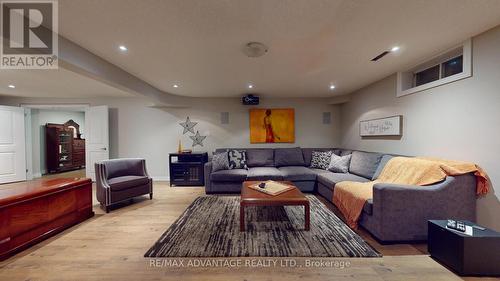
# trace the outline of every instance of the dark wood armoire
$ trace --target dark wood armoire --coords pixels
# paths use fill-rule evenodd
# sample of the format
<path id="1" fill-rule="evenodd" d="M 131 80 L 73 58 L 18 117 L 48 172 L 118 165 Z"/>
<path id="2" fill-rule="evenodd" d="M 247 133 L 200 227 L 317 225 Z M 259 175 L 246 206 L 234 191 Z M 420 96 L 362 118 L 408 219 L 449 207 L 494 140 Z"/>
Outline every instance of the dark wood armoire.
<path id="1" fill-rule="evenodd" d="M 55 173 L 78 169 L 85 167 L 85 140 L 81 138 L 81 135 L 78 124 L 72 120 L 70 120 L 63 124 L 57 124 L 49 123 L 45 125 L 46 143 L 46 157 L 47 173 Z"/>

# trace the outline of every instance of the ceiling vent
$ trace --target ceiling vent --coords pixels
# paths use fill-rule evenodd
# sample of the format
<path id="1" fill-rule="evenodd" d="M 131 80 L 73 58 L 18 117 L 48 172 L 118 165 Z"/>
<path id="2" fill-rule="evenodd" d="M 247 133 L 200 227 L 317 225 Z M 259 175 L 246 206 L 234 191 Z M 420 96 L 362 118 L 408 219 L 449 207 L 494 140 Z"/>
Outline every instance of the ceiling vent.
<path id="1" fill-rule="evenodd" d="M 268 52 L 268 47 L 262 43 L 258 42 L 250 42 L 246 44 L 245 43 L 243 50 L 244 54 L 248 57 L 260 57 L 264 55 L 264 54 Z"/>
<path id="2" fill-rule="evenodd" d="M 373 61 L 375 61 L 373 62 L 377 61 L 388 54 L 389 54 L 389 51 L 384 51 L 384 52 L 378 55 L 372 59 L 370 60 Z"/>

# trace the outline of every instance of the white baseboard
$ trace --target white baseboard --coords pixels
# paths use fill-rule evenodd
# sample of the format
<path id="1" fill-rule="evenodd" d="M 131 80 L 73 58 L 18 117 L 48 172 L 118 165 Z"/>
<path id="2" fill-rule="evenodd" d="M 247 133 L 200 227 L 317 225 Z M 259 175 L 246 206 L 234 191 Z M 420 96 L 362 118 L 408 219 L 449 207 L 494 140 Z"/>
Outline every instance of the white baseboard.
<path id="1" fill-rule="evenodd" d="M 170 180 L 168 176 L 152 176 L 153 181 L 168 181 Z M 42 175 L 41 173 L 37 173 L 32 175 L 34 179 L 35 178 L 39 178 L 43 176 Z"/>
<path id="2" fill-rule="evenodd" d="M 168 181 L 170 180 L 168 176 L 152 176 L 153 181 Z"/>

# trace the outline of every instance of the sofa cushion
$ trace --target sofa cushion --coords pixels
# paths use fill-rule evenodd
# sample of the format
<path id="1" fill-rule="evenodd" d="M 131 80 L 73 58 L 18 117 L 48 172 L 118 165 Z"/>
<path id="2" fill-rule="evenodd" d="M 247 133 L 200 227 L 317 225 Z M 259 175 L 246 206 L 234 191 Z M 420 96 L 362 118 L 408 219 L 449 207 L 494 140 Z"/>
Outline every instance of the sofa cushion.
<path id="1" fill-rule="evenodd" d="M 365 203 L 363 207 L 363 212 L 369 215 L 372 215 L 373 211 L 373 201 L 372 199 L 368 199 Z"/>
<path id="2" fill-rule="evenodd" d="M 382 154 L 376 153 L 365 152 L 357 151 L 352 152 L 351 164 L 350 162 L 349 172 L 369 179 L 373 177 L 382 157 Z"/>
<path id="3" fill-rule="evenodd" d="M 336 173 L 329 172 L 325 173 L 319 174 L 317 178 L 320 183 L 326 186 L 331 189 L 338 183 L 344 181 L 366 182 L 370 180 L 367 179 L 353 174 L 347 173 Z"/>
<path id="4" fill-rule="evenodd" d="M 215 154 L 213 155 L 212 160 L 212 172 L 213 172 L 221 170 L 225 170 L 229 169 L 229 162 L 228 153 L 226 152 L 220 152 L 222 153 Z"/>
<path id="5" fill-rule="evenodd" d="M 278 169 L 274 167 L 252 167 L 250 168 L 249 169 L 247 179 L 250 180 L 283 180 L 283 177 L 279 169 Z"/>
<path id="6" fill-rule="evenodd" d="M 317 174 L 309 168 L 301 166 L 287 166 L 285 167 L 280 167 L 279 170 L 283 176 L 284 180 L 291 181 L 315 181 L 317 176 Z"/>
<path id="7" fill-rule="evenodd" d="M 222 170 L 211 173 L 210 176 L 211 181 L 220 182 L 242 182 L 246 180 L 248 172 L 247 169 L 232 169 L 228 170 Z"/>
<path id="8" fill-rule="evenodd" d="M 313 151 L 312 154 L 311 164 L 310 167 L 313 168 L 317 168 L 327 170 L 330 163 L 331 157 L 333 153 L 333 151 Z"/>
<path id="9" fill-rule="evenodd" d="M 353 151 L 348 149 L 340 149 L 338 154 L 339 156 L 343 156 L 352 154 Z"/>
<path id="10" fill-rule="evenodd" d="M 328 170 L 332 172 L 341 173 L 347 173 L 349 169 L 350 160 L 352 155 L 338 156 L 334 154 L 332 154 L 330 163 L 328 167 Z"/>
<path id="11" fill-rule="evenodd" d="M 112 159 L 104 161 L 103 160 L 103 164 L 105 164 L 106 172 L 106 178 L 111 179 L 116 177 L 127 176 L 142 176 L 144 168 L 143 165 L 143 159 L 137 158 L 125 158 L 123 159 Z"/>
<path id="12" fill-rule="evenodd" d="M 247 151 L 247 166 L 250 167 L 274 167 L 274 150 L 272 149 L 250 149 L 248 150 Z"/>
<path id="13" fill-rule="evenodd" d="M 316 168 L 309 168 L 310 172 L 311 171 L 317 175 L 325 173 L 331 173 L 330 171 Z"/>
<path id="14" fill-rule="evenodd" d="M 246 151 L 244 150 L 237 150 L 233 149 L 228 151 L 229 161 L 229 168 L 232 169 L 248 169 L 247 164 Z"/>
<path id="15" fill-rule="evenodd" d="M 390 155 L 383 155 L 377 168 L 373 176 L 372 175 L 372 180 L 376 180 L 380 175 L 383 169 L 390 159 L 391 159 L 396 156 Z"/>
<path id="16" fill-rule="evenodd" d="M 117 177 L 110 179 L 107 180 L 108 183 L 110 187 L 111 191 L 120 191 L 139 186 L 148 184 L 149 182 L 149 178 L 145 176 L 120 176 L 122 177 Z"/>
<path id="17" fill-rule="evenodd" d="M 294 148 L 278 148 L 274 150 L 274 159 L 275 165 L 276 167 L 289 166 L 304 166 L 305 164 L 303 153 L 302 154 L 302 149 L 298 147 Z"/>

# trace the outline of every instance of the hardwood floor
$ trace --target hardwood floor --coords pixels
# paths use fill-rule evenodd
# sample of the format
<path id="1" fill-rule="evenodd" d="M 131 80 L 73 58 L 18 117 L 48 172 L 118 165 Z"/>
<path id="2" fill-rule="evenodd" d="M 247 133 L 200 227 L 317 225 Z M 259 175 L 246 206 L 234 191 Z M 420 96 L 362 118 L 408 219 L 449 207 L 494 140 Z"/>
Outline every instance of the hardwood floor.
<path id="1" fill-rule="evenodd" d="M 52 178 L 71 177 L 78 177 L 78 178 L 87 176 L 86 175 L 86 170 L 84 169 L 79 169 L 77 170 L 69 171 L 61 173 L 49 174 L 43 175 L 42 178 Z"/>
<path id="2" fill-rule="evenodd" d="M 155 182 L 154 187 L 155 195 L 152 201 L 146 196 L 134 200 L 134 204 L 126 204 L 105 215 L 94 198 L 94 217 L 0 263 L 0 280 L 192 280 L 357 280 L 462 280 L 425 254 L 425 244 L 380 245 L 364 232 L 360 233 L 371 245 L 384 254 L 384 258 L 331 258 L 319 259 L 291 258 L 297 263 L 297 267 L 282 266 L 288 259 L 272 259 L 278 261 L 276 267 L 249 267 L 243 266 L 235 268 L 227 267 L 187 267 L 188 259 L 177 259 L 176 262 L 183 261 L 185 266 L 176 268 L 173 263 L 169 266 L 151 266 L 150 262 L 173 261 L 168 259 L 147 259 L 142 256 L 196 197 L 205 194 L 202 188 L 186 187 L 169 187 L 167 183 Z M 331 266 L 305 267 L 306 260 L 325 261 L 338 261 Z M 236 262 L 240 260 L 243 264 L 258 260 L 263 261 L 270 259 L 232 258 L 221 260 Z M 345 265 L 342 269 L 339 264 Z"/>

